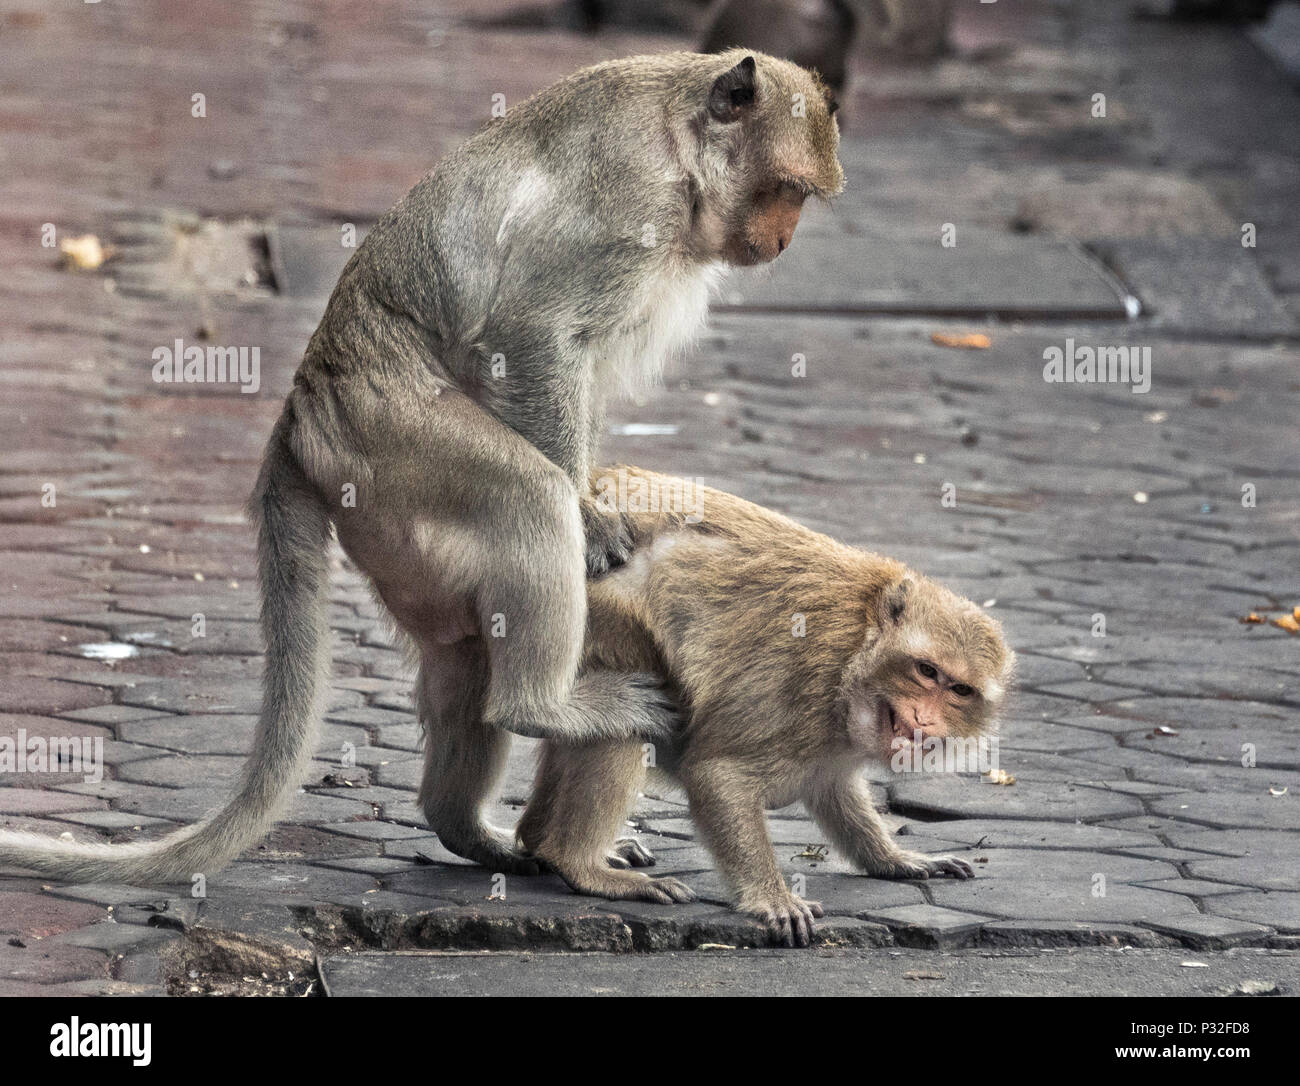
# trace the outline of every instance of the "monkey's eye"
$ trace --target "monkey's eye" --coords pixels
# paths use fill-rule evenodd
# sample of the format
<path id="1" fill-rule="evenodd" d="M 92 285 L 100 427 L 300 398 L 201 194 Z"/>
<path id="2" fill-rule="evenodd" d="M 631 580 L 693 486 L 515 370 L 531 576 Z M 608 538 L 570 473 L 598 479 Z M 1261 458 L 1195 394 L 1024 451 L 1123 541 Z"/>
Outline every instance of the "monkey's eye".
<path id="1" fill-rule="evenodd" d="M 961 698 L 967 698 L 974 694 L 974 690 L 970 685 L 958 683 L 951 686 L 950 688 L 954 694 Z"/>
<path id="2" fill-rule="evenodd" d="M 937 669 L 931 664 L 925 661 L 918 661 L 916 666 L 921 675 L 929 679 L 937 679 L 938 675 Z"/>

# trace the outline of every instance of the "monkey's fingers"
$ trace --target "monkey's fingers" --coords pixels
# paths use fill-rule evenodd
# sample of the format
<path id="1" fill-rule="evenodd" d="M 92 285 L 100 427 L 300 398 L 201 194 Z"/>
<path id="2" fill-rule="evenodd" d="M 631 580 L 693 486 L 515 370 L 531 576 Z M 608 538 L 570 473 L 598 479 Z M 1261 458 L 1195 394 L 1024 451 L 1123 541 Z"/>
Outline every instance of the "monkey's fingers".
<path id="1" fill-rule="evenodd" d="M 588 577 L 597 577 L 626 563 L 632 554 L 633 544 L 628 521 L 622 513 L 608 513 L 599 509 L 593 500 L 584 500 L 581 505 L 586 545 L 586 562 Z"/>
<path id="2" fill-rule="evenodd" d="M 931 873 L 938 875 L 948 875 L 960 879 L 966 879 L 973 878 L 975 873 L 971 865 L 965 861 L 955 857 L 940 857 L 932 861 Z"/>
<path id="3" fill-rule="evenodd" d="M 655 865 L 656 861 L 654 857 L 640 842 L 633 838 L 623 838 L 616 841 L 610 857 L 611 866 L 647 867 Z M 623 863 L 615 863 L 616 858 Z"/>
<path id="4" fill-rule="evenodd" d="M 651 880 L 653 885 L 662 890 L 669 895 L 674 903 L 688 903 L 697 900 L 697 895 L 691 888 L 677 879 L 669 876 L 665 876 Z"/>

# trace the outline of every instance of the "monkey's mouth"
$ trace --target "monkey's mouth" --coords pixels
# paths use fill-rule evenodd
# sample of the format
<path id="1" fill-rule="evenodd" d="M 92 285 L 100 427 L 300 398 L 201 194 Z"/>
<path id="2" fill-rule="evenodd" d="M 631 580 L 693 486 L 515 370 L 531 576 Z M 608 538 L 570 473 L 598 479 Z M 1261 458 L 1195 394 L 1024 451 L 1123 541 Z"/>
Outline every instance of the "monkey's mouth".
<path id="1" fill-rule="evenodd" d="M 878 714 L 880 729 L 885 739 L 891 742 L 901 740 L 911 745 L 935 737 L 923 728 L 907 724 L 887 699 L 881 698 Z"/>

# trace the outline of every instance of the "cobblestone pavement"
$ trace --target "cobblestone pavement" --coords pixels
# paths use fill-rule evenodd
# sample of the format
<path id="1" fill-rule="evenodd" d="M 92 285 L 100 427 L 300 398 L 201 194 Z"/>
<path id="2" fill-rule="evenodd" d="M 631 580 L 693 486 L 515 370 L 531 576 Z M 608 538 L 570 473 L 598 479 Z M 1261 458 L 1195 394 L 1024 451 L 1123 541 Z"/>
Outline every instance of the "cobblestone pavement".
<path id="1" fill-rule="evenodd" d="M 851 876 L 799 809 L 773 811 L 770 825 L 784 864 L 826 908 L 821 947 L 789 966 L 793 952 L 695 949 L 754 945 L 757 928 L 733 914 L 678 795 L 645 797 L 635 823 L 660 865 L 700 891 L 702 903 L 668 908 L 574 897 L 555 878 L 510 879 L 499 901 L 491 873 L 451 857 L 421 825 L 410 674 L 355 572 L 338 563 L 333 592 L 335 687 L 310 781 L 270 837 L 191 897 L 190 888 L 69 887 L 0 874 L 0 992 L 374 991 L 1227 991 L 1244 982 L 1300 990 L 1300 637 L 1272 623 L 1300 604 L 1300 224 L 1296 93 L 1240 32 L 1130 20 L 1124 3 L 1005 2 L 959 5 L 956 56 L 927 69 L 865 66 L 845 104 L 848 191 L 833 209 L 814 211 L 772 272 L 729 281 L 709 331 L 662 389 L 617 410 L 607 457 L 705 479 L 846 540 L 902 558 L 988 606 L 1003 622 L 1023 668 L 1000 748 L 1014 785 L 929 773 L 877 784 L 910 848 L 959 852 L 979 867 L 973 882 L 895 883 Z M 364 226 L 487 116 L 493 92 L 511 101 L 601 57 L 681 46 L 683 37 L 490 30 L 466 25 L 467 14 L 509 4 L 395 2 L 353 6 L 242 2 L 199 11 L 160 3 L 47 6 L 0 3 L 1 257 L 6 268 L 0 402 L 0 735 L 102 739 L 105 778 L 11 772 L 1 778 L 0 825 L 123 841 L 192 820 L 225 800 L 251 740 L 261 663 L 250 530 L 241 513 L 263 442 L 342 259 L 341 227 Z M 178 339 L 260 348 L 260 390 L 154 383 L 151 352 Z M 1044 351 L 1069 344 L 1150 349 L 1150 388 L 1045 382 Z M 67 273 L 40 240 L 46 222 L 62 237 L 91 230 L 118 248 L 98 273 Z M 514 819 L 528 793 L 532 745 L 517 741 L 495 818 Z M 987 350 L 939 346 L 934 333 L 987 333 Z"/>

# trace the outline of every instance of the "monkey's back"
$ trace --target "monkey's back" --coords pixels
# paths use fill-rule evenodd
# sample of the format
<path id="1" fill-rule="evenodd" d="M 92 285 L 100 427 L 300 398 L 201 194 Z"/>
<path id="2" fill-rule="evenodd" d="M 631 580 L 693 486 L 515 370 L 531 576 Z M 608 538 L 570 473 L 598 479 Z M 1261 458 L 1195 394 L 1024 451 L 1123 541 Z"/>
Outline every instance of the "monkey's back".
<path id="1" fill-rule="evenodd" d="M 740 757 L 769 759 L 773 768 L 804 763 L 809 735 L 820 735 L 827 744 L 837 742 L 841 678 L 848 654 L 862 644 L 868 633 L 868 599 L 905 568 L 901 563 L 853 549 L 779 514 L 724 492 L 701 487 L 700 522 L 691 524 L 681 510 L 630 512 L 638 548 L 626 566 L 589 584 L 589 664 L 657 669 L 679 687 L 691 714 L 686 741 L 730 745 Z M 615 468 L 629 479 L 670 492 L 676 480 L 637 468 Z"/>

